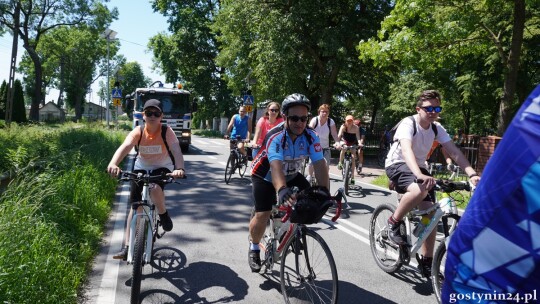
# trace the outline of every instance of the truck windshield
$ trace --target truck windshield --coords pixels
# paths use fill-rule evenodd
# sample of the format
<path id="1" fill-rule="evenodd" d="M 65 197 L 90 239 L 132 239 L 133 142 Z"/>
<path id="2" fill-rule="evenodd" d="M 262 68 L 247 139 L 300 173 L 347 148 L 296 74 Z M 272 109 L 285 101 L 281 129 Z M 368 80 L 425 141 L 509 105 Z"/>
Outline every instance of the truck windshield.
<path id="1" fill-rule="evenodd" d="M 146 101 L 150 99 L 157 99 L 161 101 L 163 110 L 165 116 L 172 115 L 182 117 L 186 113 L 191 112 L 191 109 L 189 99 L 189 94 L 167 94 L 156 93 L 152 94 L 137 95 L 136 99 L 136 111 L 142 111 L 143 106 Z"/>

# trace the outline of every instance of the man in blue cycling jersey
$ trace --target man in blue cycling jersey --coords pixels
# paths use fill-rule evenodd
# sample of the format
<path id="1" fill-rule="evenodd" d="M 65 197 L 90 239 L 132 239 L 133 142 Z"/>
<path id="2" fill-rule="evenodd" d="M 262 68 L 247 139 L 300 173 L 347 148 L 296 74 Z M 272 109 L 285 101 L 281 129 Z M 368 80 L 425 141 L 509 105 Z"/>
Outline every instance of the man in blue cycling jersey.
<path id="1" fill-rule="evenodd" d="M 255 214 L 249 223 L 250 245 L 248 255 L 248 261 L 252 272 L 259 272 L 261 268 L 260 252 L 259 243 L 264 233 L 273 206 L 277 201 L 281 204 L 294 204 L 296 199 L 291 188 L 295 186 L 301 190 L 309 188 L 310 184 L 303 175 L 299 173 L 305 159 L 309 157 L 313 163 L 315 176 L 320 186 L 329 188 L 329 176 L 321 145 L 318 137 L 314 131 L 306 128 L 311 103 L 303 94 L 293 94 L 286 97 L 282 104 L 282 110 L 285 121 L 268 132 L 258 153 L 255 157 L 252 164 L 252 185 L 255 209 Z"/>
<path id="2" fill-rule="evenodd" d="M 449 243 L 445 271 L 445 277 L 441 299 L 443 303 L 500 303 L 521 302 L 538 303 L 540 283 L 540 91 L 538 85 L 522 106 L 509 126 L 483 172 L 483 178 L 470 201 Z"/>

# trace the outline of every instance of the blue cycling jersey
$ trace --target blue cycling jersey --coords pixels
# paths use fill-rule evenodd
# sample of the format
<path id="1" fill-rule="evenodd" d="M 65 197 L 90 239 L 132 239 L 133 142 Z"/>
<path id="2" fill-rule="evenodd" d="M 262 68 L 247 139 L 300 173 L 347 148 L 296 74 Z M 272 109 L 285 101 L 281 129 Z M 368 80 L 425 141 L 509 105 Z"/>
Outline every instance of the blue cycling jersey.
<path id="1" fill-rule="evenodd" d="M 442 303 L 505 303 L 509 295 L 520 296 L 536 294 L 536 290 L 540 288 L 540 100 L 540 86 L 538 86 L 525 102 L 511 123 L 484 170 L 479 185 L 467 207 L 449 243 L 442 296 Z"/>
<path id="2" fill-rule="evenodd" d="M 320 141 L 314 130 L 307 128 L 302 135 L 298 136 L 294 142 L 293 142 L 288 133 L 283 122 L 272 129 L 267 133 L 260 150 L 252 162 L 252 170 L 251 174 L 260 177 L 267 181 L 272 182 L 270 167 L 270 161 L 279 160 L 283 162 L 283 172 L 287 181 L 292 180 L 300 170 L 306 158 L 310 158 L 314 162 L 318 161 L 324 158 L 323 150 L 320 144 Z"/>
<path id="3" fill-rule="evenodd" d="M 248 120 L 250 119 L 248 115 L 245 115 L 243 119 L 237 113 L 234 117 L 234 121 L 233 128 L 231 134 L 231 138 L 235 138 L 239 135 L 241 139 L 245 139 L 247 138 L 248 128 Z"/>

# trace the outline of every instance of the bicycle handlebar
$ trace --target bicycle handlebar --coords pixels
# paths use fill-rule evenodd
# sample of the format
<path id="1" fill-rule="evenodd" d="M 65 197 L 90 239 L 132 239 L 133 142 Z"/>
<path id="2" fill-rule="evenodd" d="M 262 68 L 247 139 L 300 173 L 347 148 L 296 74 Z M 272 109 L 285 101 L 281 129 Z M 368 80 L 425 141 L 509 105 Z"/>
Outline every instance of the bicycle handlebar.
<path id="1" fill-rule="evenodd" d="M 121 171 L 117 178 L 121 181 L 130 181 L 130 180 L 147 182 L 149 183 L 154 182 L 175 183 L 175 178 L 171 176 L 171 173 L 164 173 L 157 175 L 149 175 L 148 173 L 144 173 L 140 172 L 136 173 L 128 171 Z M 186 179 L 187 177 L 185 174 L 181 179 Z"/>
<path id="2" fill-rule="evenodd" d="M 336 214 L 331 218 L 332 222 L 336 222 L 336 220 L 340 217 L 342 209 L 342 199 L 345 197 L 343 188 L 339 188 L 336 195 L 332 196 L 331 195 L 329 200 L 335 201 L 337 203 Z M 291 215 L 292 211 L 292 206 L 284 204 L 278 204 L 278 210 L 281 211 L 285 212 L 285 215 L 281 218 L 281 222 L 284 222 L 288 221 Z M 299 191 L 298 187 L 294 186 L 292 190 L 294 194 L 297 194 Z"/>
<path id="3" fill-rule="evenodd" d="M 436 190 L 448 193 L 461 190 L 471 191 L 471 186 L 469 182 L 461 181 L 453 181 L 440 179 L 436 179 Z M 422 183 L 425 181 L 421 179 L 416 179 L 416 183 Z"/>

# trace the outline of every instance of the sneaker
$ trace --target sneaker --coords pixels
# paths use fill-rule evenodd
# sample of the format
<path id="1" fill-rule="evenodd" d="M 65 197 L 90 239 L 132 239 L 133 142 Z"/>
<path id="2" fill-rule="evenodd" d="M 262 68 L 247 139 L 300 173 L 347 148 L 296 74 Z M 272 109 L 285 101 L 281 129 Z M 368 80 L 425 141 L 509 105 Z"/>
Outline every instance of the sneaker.
<path id="1" fill-rule="evenodd" d="M 354 184 L 353 185 L 355 184 L 355 179 L 353 178 L 350 179 L 350 184 Z"/>
<path id="2" fill-rule="evenodd" d="M 398 245 L 405 245 L 406 243 L 406 239 L 404 231 L 405 229 L 404 222 L 400 221 L 394 224 L 391 223 L 390 219 L 388 219 L 388 227 L 389 231 L 388 236 L 390 240 Z"/>
<path id="3" fill-rule="evenodd" d="M 420 256 L 417 252 L 416 257 L 416 258 L 418 265 L 418 269 L 423 276 L 423 277 L 427 278 L 431 277 L 431 272 L 433 259 L 432 257 L 428 257 Z"/>
<path id="4" fill-rule="evenodd" d="M 357 174 L 361 174 L 362 170 L 362 165 L 358 165 L 360 166 L 357 166 Z"/>
<path id="5" fill-rule="evenodd" d="M 341 162 L 338 162 L 337 168 L 338 170 L 342 170 L 343 168 L 343 166 Z"/>
<path id="6" fill-rule="evenodd" d="M 159 214 L 160 222 L 162 227 L 164 231 L 171 231 L 173 227 L 173 223 L 167 211 L 163 214 Z"/>
<path id="7" fill-rule="evenodd" d="M 261 268 L 260 251 L 261 250 L 249 250 L 248 255 L 248 263 L 250 267 L 252 272 L 256 273 L 260 272 Z"/>
<path id="8" fill-rule="evenodd" d="M 117 253 L 113 255 L 113 259 L 120 259 L 125 261 L 127 260 L 128 250 L 128 246 L 123 246 L 121 250 Z"/>

